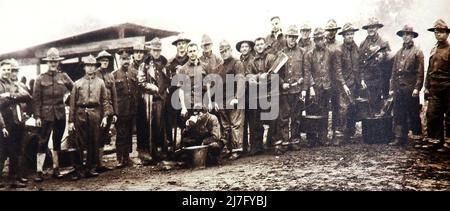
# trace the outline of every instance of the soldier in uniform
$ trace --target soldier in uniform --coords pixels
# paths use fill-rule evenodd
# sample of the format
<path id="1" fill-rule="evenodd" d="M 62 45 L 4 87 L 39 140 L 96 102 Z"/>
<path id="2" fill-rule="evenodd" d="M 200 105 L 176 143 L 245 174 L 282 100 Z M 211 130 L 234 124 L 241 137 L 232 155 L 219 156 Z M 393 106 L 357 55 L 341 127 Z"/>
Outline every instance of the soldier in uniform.
<path id="1" fill-rule="evenodd" d="M 378 29 L 382 28 L 384 25 L 380 23 L 376 18 L 370 18 L 368 24 L 361 28 L 368 31 L 368 35 L 364 41 L 360 44 L 360 59 L 361 63 L 360 65 L 362 81 L 361 82 L 362 89 L 365 90 L 369 103 L 369 116 L 374 116 L 380 112 L 382 107 L 382 101 L 385 96 L 384 90 L 385 80 L 388 76 L 385 66 L 390 49 L 389 44 L 382 39 L 378 33 Z"/>
<path id="2" fill-rule="evenodd" d="M 172 85 L 169 89 L 169 97 L 166 101 L 165 110 L 165 125 L 166 137 L 169 145 L 176 147 L 176 136 L 177 126 L 185 123 L 183 122 L 178 123 L 179 111 L 174 109 L 171 103 L 170 97 L 172 96 L 177 87 Z M 191 40 L 187 38 L 184 34 L 180 34 L 176 39 L 176 40 L 172 42 L 172 45 L 176 46 L 177 50 L 176 56 L 169 61 L 166 68 L 167 74 L 170 78 L 171 81 L 173 77 L 176 74 L 180 67 L 187 63 L 189 59 L 187 55 L 187 45 Z"/>
<path id="3" fill-rule="evenodd" d="M 25 154 L 25 149 L 30 144 L 26 142 L 25 137 L 26 130 L 25 129 L 25 122 L 30 116 L 32 112 L 31 109 L 31 95 L 30 99 L 15 106 L 16 111 L 18 116 L 18 123 L 19 123 L 15 129 L 17 132 L 16 140 L 19 140 L 21 144 L 21 148 L 19 158 L 21 168 L 20 170 L 21 174 L 19 180 L 25 184 L 28 180 L 26 177 L 25 167 L 26 163 Z M 11 67 L 11 73 L 10 80 L 13 85 L 14 90 L 12 91 L 14 92 L 18 89 L 22 92 L 31 94 L 31 93 L 27 86 L 18 79 L 18 75 L 20 69 L 18 61 L 13 58 L 10 59 Z"/>
<path id="4" fill-rule="evenodd" d="M 332 124 L 333 140 L 335 145 L 339 144 L 343 137 L 342 125 L 340 125 L 339 118 L 339 101 L 340 94 L 342 90 L 337 87 L 333 87 L 331 94 L 331 102 L 332 120 Z M 336 22 L 334 19 L 330 19 L 327 23 L 325 28 L 326 34 L 327 32 L 326 39 L 326 44 L 328 48 L 332 51 L 339 51 L 339 47 L 341 43 L 337 41 L 336 37 L 337 31 L 342 27 L 338 27 Z M 333 85 L 336 85 L 335 79 L 333 77 Z M 337 61 L 340 62 L 340 58 L 338 56 Z"/>
<path id="5" fill-rule="evenodd" d="M 302 48 L 303 48 L 305 53 L 309 52 L 313 47 L 314 44 L 310 37 L 311 31 L 312 30 L 310 26 L 306 24 L 305 24 L 301 26 L 300 30 L 300 34 L 301 36 L 298 42 L 298 46 Z"/>
<path id="6" fill-rule="evenodd" d="M 162 47 L 161 49 L 162 44 L 159 38 L 155 38 L 146 44 L 151 52 L 139 69 L 138 74 L 138 78 L 139 88 L 143 94 L 137 97 L 144 103 L 138 105 L 138 109 L 139 113 L 145 113 L 145 117 L 140 119 L 145 121 L 137 122 L 137 129 L 142 130 L 144 135 L 142 140 L 139 141 L 137 148 L 140 153 L 145 153 L 148 157 L 140 157 L 141 161 L 143 165 L 148 165 L 155 161 L 163 159 L 167 156 L 168 151 L 173 151 L 173 146 L 168 144 L 165 137 L 165 123 L 164 118 L 165 106 L 165 102 L 168 98 L 168 90 L 170 83 L 170 77 L 166 71 L 167 59 L 161 55 Z M 162 151 L 166 154 L 158 154 L 158 151 Z"/>
<path id="7" fill-rule="evenodd" d="M 359 29 L 353 27 L 352 23 L 346 23 L 343 27 L 342 31 L 337 34 L 343 36 L 343 44 L 339 46 L 340 59 L 342 67 L 342 72 L 343 78 L 350 91 L 349 95 L 343 92 L 339 92 L 339 109 L 337 119 L 338 117 L 341 128 L 340 130 L 344 133 L 344 137 L 343 141 L 346 142 L 350 141 L 351 137 L 355 135 L 356 130 L 356 126 L 355 107 L 354 101 L 357 96 L 357 92 L 360 88 L 360 82 L 361 82 L 359 66 L 359 50 L 354 40 L 354 35 Z"/>
<path id="8" fill-rule="evenodd" d="M 0 141 L 0 172 L 2 172 L 5 161 L 9 156 L 9 169 L 8 178 L 10 182 L 10 186 L 13 188 L 21 188 L 26 186 L 23 181 L 20 180 L 21 176 L 21 166 L 19 160 L 22 150 L 23 128 L 23 123 L 22 119 L 23 117 L 20 111 L 20 103 L 31 101 L 31 95 L 24 89 L 11 81 L 11 60 L 5 60 L 0 63 L 1 68 L 0 89 L 0 108 L 4 126 L 2 128 L 9 132 L 8 137 L 3 136 Z"/>
<path id="9" fill-rule="evenodd" d="M 414 136 L 421 136 L 421 130 L 420 112 L 421 108 L 419 100 L 419 93 L 422 88 L 424 80 L 424 56 L 422 51 L 418 47 L 414 45 L 413 38 L 418 38 L 418 33 L 414 31 L 411 26 L 405 25 L 403 29 L 397 32 L 397 35 L 403 38 L 403 47 L 395 54 L 390 85 L 390 89 L 389 94 L 394 97 L 394 132 L 395 140 L 389 144 L 392 145 L 403 145 L 407 143 L 408 133 L 411 128 Z M 415 138 L 416 140 L 420 138 Z"/>
<path id="10" fill-rule="evenodd" d="M 178 94 L 181 104 L 181 117 L 185 118 L 189 117 L 193 110 L 193 106 L 197 104 L 205 104 L 210 105 L 212 104 L 211 97 L 208 92 L 209 83 L 204 84 L 203 80 L 206 75 L 206 64 L 202 63 L 198 58 L 198 46 L 194 43 L 190 43 L 187 48 L 187 51 L 189 59 L 188 62 L 179 69 L 177 81 L 178 81 Z M 208 102 L 203 102 L 203 94 L 207 94 Z M 186 84 L 184 79 L 189 79 L 191 84 Z"/>
<path id="11" fill-rule="evenodd" d="M 332 87 L 341 88 L 347 93 L 349 93 L 349 89 L 346 85 L 342 75 L 341 67 L 338 58 L 339 54 L 326 47 L 326 38 L 325 31 L 321 28 L 316 28 L 314 32 L 314 39 L 315 45 L 314 49 L 306 54 L 304 61 L 304 67 L 305 75 L 311 74 L 312 78 L 312 82 L 308 84 L 312 87 L 310 90 L 310 97 L 314 99 L 318 106 L 307 108 L 307 113 L 315 115 L 328 117 L 328 107 L 332 93 L 331 92 Z M 317 138 L 311 134 L 307 134 L 310 141 L 318 141 L 324 145 L 327 141 L 327 129 L 317 132 Z M 333 86 L 332 82 L 337 82 L 337 84 Z"/>
<path id="12" fill-rule="evenodd" d="M 244 72 L 246 76 L 251 73 L 251 72 L 253 68 L 254 50 L 253 51 L 254 45 L 255 45 L 253 41 L 247 40 L 241 40 L 243 41 L 239 41 L 236 45 L 236 50 L 240 52 L 241 53 L 240 57 L 240 61 L 241 61 L 244 67 Z M 249 120 L 249 111 L 250 113 L 249 104 L 248 82 L 246 79 L 245 88 L 245 118 L 243 129 L 244 127 L 243 138 L 243 149 L 245 153 L 247 153 L 249 149 L 249 125 L 251 120 Z M 250 132 L 250 139 L 252 139 L 254 135 L 253 136 Z"/>
<path id="13" fill-rule="evenodd" d="M 108 105 L 109 115 L 107 115 L 107 125 L 101 129 L 99 137 L 99 160 L 97 170 L 100 173 L 111 169 L 103 164 L 104 146 L 110 143 L 110 129 L 112 124 L 116 123 L 117 119 L 117 95 L 115 82 L 114 78 L 112 74 L 109 70 L 109 64 L 113 56 L 106 51 L 101 51 L 95 59 L 100 63 L 100 67 L 96 70 L 96 76 L 100 78 L 104 81 L 107 92 L 109 102 Z"/>
<path id="14" fill-rule="evenodd" d="M 66 116 L 64 100 L 64 96 L 66 92 L 70 92 L 73 86 L 73 82 L 66 73 L 59 71 L 58 68 L 59 62 L 65 58 L 59 57 L 59 51 L 55 48 L 50 48 L 47 53 L 47 57 L 43 59 L 48 65 L 48 71 L 39 75 L 35 82 L 33 90 L 33 102 L 34 116 L 36 120 L 36 126 L 40 128 L 40 140 L 37 158 L 37 171 L 35 179 L 35 182 L 43 182 L 43 167 L 48 146 L 50 134 L 52 134 L 53 147 L 51 151 L 53 160 L 53 176 L 57 178 L 63 178 L 59 171 L 59 166 L 58 153 L 61 149 L 61 141 L 66 125 Z"/>
<path id="15" fill-rule="evenodd" d="M 133 46 L 133 54 L 131 66 L 133 69 L 138 70 L 139 66 L 144 62 L 145 57 L 147 53 L 147 49 L 145 49 L 145 45 L 143 43 L 139 43 Z"/>
<path id="16" fill-rule="evenodd" d="M 450 31 L 447 25 L 443 20 L 439 19 L 435 23 L 433 28 L 428 29 L 428 31 L 434 32 L 437 42 L 436 47 L 432 49 L 425 85 L 425 94 L 429 103 L 427 113 L 427 122 L 428 144 L 423 146 L 425 148 L 433 148 L 442 147 L 437 151 L 442 152 L 450 152 L 450 68 L 450 46 L 448 42 L 448 38 Z"/>
<path id="17" fill-rule="evenodd" d="M 283 69 L 280 73 L 280 77 L 283 82 L 279 106 L 280 104 L 280 116 L 278 117 L 277 130 L 277 136 L 276 140 L 281 141 L 285 144 L 292 143 L 294 148 L 299 144 L 301 135 L 300 133 L 301 101 L 306 95 L 306 90 L 304 90 L 302 73 L 303 67 L 304 52 L 302 48 L 298 47 L 297 42 L 299 31 L 295 25 L 291 25 L 286 32 L 286 47 L 282 50 L 289 58 Z"/>
<path id="18" fill-rule="evenodd" d="M 270 19 L 272 27 L 271 33 L 267 36 L 265 40 L 267 52 L 272 54 L 277 55 L 278 52 L 284 48 L 285 44 L 285 37 L 282 31 L 281 24 L 281 20 L 279 16 L 275 16 Z"/>
<path id="19" fill-rule="evenodd" d="M 133 123 L 135 122 L 135 118 L 137 105 L 136 106 L 137 90 L 137 71 L 130 65 L 130 56 L 128 52 L 124 50 L 119 50 L 120 60 L 120 68 L 112 73 L 115 81 L 117 96 L 117 117 L 118 115 L 116 126 L 117 133 L 116 140 L 116 151 L 118 163 L 116 167 L 121 168 L 132 164 L 128 154 L 132 152 L 132 141 Z"/>
<path id="20" fill-rule="evenodd" d="M 266 39 L 260 37 L 255 40 L 255 50 L 256 54 L 254 58 L 252 68 L 249 72 L 249 90 L 255 90 L 259 83 L 266 83 L 266 80 L 268 80 L 268 70 L 272 67 L 276 60 L 276 56 L 266 51 Z M 264 123 L 261 119 L 260 115 L 262 111 L 259 106 L 256 108 L 249 108 L 250 132 L 253 136 L 250 140 L 251 149 L 250 152 L 251 155 L 255 154 L 259 154 L 263 152 L 263 145 Z M 267 140 L 267 148 L 272 147 L 272 140 L 275 130 L 275 126 L 274 121 L 268 121 L 267 124 L 269 124 L 269 128 Z M 259 96 L 254 93 L 249 95 L 250 98 L 266 97 L 264 96 Z M 253 99 L 248 99 L 250 101 Z"/>
<path id="21" fill-rule="evenodd" d="M 237 159 L 242 155 L 243 149 L 243 129 L 245 118 L 244 104 L 239 105 L 239 102 L 243 103 L 245 91 L 245 71 L 243 63 L 239 60 L 233 58 L 231 45 L 226 41 L 222 41 L 219 47 L 223 62 L 218 68 L 217 72 L 220 76 L 223 82 L 223 93 L 222 91 L 223 99 L 223 105 L 219 111 L 219 116 L 223 129 L 223 137 L 228 144 L 228 148 L 232 153 L 229 159 L 233 160 Z M 227 84 L 227 76 L 232 76 L 237 80 L 231 84 Z"/>
<path id="22" fill-rule="evenodd" d="M 223 63 L 223 59 L 219 56 L 213 53 L 212 50 L 213 43 L 211 39 L 208 35 L 202 35 L 201 47 L 203 51 L 201 56 L 200 56 L 199 60 L 207 65 L 207 74 L 216 73 L 217 69 L 217 67 Z"/>
<path id="23" fill-rule="evenodd" d="M 206 162 L 209 164 L 216 164 L 219 160 L 221 152 L 226 143 L 224 141 L 221 137 L 221 131 L 220 124 L 218 118 L 214 115 L 209 113 L 206 109 L 202 109 L 201 105 L 195 105 L 192 115 L 186 122 L 186 129 L 183 134 L 181 143 L 182 147 L 186 147 L 204 145 L 209 145 L 208 152 Z"/>
<path id="24" fill-rule="evenodd" d="M 2 115 L 0 111 L 0 145 L 0 155 L 4 153 L 5 153 L 4 150 L 5 149 L 4 144 L 4 139 L 6 139 L 9 135 L 9 133 L 4 122 L 3 116 Z M 4 188 L 5 187 L 2 174 L 0 174 L 0 188 Z M 4 171 L 3 170 L 3 167 L 2 167 L 0 172 Z M 4 165 L 4 163 L 1 163 L 0 165 Z"/>
<path id="25" fill-rule="evenodd" d="M 107 126 L 107 119 L 112 111 L 109 107 L 108 91 L 103 80 L 96 76 L 96 68 L 97 62 L 94 56 L 90 55 L 82 61 L 84 64 L 85 76 L 75 82 L 74 86 L 71 92 L 69 119 L 69 131 L 75 130 L 79 145 L 78 149 L 80 156 L 79 162 L 83 160 L 83 151 L 86 150 L 86 154 L 85 177 L 95 177 L 99 175 L 96 169 L 99 159 L 99 137 L 102 130 L 100 129 Z M 81 169 L 82 162 L 81 162 L 76 165 L 77 174 L 73 175 L 72 179 L 76 180 Z"/>

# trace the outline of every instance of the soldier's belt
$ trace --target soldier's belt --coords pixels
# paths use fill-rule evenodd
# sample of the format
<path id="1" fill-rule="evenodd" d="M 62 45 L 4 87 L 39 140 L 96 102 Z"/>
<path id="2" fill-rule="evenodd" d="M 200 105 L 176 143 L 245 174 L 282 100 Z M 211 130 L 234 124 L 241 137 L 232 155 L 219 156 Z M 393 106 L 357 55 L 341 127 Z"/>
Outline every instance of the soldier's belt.
<path id="1" fill-rule="evenodd" d="M 95 109 L 100 107 L 100 105 L 98 104 L 95 104 L 91 105 L 79 105 L 76 107 L 83 109 Z"/>

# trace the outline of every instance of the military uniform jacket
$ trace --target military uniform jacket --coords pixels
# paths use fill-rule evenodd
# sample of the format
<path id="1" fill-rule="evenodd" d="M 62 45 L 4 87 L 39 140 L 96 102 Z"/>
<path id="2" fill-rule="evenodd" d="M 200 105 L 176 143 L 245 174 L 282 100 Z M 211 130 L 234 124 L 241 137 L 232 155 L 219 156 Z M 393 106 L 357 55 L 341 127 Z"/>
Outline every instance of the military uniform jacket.
<path id="1" fill-rule="evenodd" d="M 137 70 L 136 70 L 130 66 L 127 70 L 126 68 L 122 67 L 112 73 L 115 80 L 116 89 L 117 93 L 117 116 L 132 116 L 136 114 L 137 102 L 137 90 L 138 86 L 137 77 Z"/>
<path id="2" fill-rule="evenodd" d="M 282 50 L 282 52 L 286 54 L 289 58 L 287 62 L 284 66 L 283 71 L 280 72 L 280 77 L 283 78 L 284 83 L 287 83 L 292 84 L 298 82 L 299 79 L 303 77 L 303 65 L 304 53 L 303 49 L 299 47 L 296 45 L 295 47 L 291 48 L 287 47 Z M 282 92 L 283 94 L 290 93 L 292 94 L 299 93 L 302 91 L 303 84 L 299 84 L 296 86 L 291 87 L 287 90 L 283 90 Z"/>
<path id="3" fill-rule="evenodd" d="M 38 76 L 35 82 L 33 92 L 33 104 L 34 114 L 35 118 L 40 118 L 47 121 L 52 121 L 57 120 L 64 119 L 66 115 L 65 111 L 64 96 L 65 93 L 71 90 L 73 86 L 73 82 L 66 73 L 60 72 L 47 72 Z"/>
<path id="4" fill-rule="evenodd" d="M 19 86 L 18 84 L 4 79 L 0 79 L 0 94 L 9 92 L 10 96 L 6 98 L 0 98 L 0 109 L 2 117 L 3 125 L 7 125 L 16 124 L 16 125 L 24 123 L 24 119 L 22 113 L 22 107 L 19 105 L 22 103 L 31 101 L 31 96 L 28 91 Z"/>
<path id="5" fill-rule="evenodd" d="M 200 137 L 207 136 L 213 136 L 211 137 L 217 140 L 221 140 L 221 135 L 220 124 L 218 118 L 214 115 L 207 113 L 198 121 L 191 127 L 187 129 L 187 133 L 194 134 Z"/>
<path id="6" fill-rule="evenodd" d="M 425 85 L 426 89 L 444 89 L 450 87 L 450 46 L 447 40 L 443 43 L 438 43 L 436 47 L 432 49 L 428 70 Z"/>
<path id="7" fill-rule="evenodd" d="M 384 74 L 383 65 L 386 61 L 387 57 L 387 51 L 391 51 L 390 50 L 389 44 L 385 50 L 379 52 L 383 54 L 383 58 L 381 60 L 377 60 L 376 55 L 370 59 L 368 58 L 373 54 L 373 50 L 376 46 L 380 47 L 386 44 L 384 41 L 378 34 L 372 37 L 368 37 L 361 43 L 360 48 L 360 62 L 361 76 L 364 81 L 365 79 L 366 85 L 370 81 L 377 81 L 382 79 Z"/>
<path id="8" fill-rule="evenodd" d="M 342 87 L 345 83 L 342 76 L 341 65 L 338 58 L 339 55 L 335 52 L 332 52 L 328 47 L 320 51 L 316 48 L 306 54 L 305 59 L 304 66 L 305 74 L 311 74 L 312 78 L 310 85 L 316 88 L 330 89 L 332 86 L 333 78 L 335 78 L 338 85 Z"/>
<path id="9" fill-rule="evenodd" d="M 286 44 L 286 42 L 285 37 L 283 33 L 279 33 L 276 38 L 275 36 L 276 36 L 273 32 L 266 37 L 266 51 L 269 53 L 277 55 L 276 54 L 283 49 Z"/>
<path id="10" fill-rule="evenodd" d="M 207 74 L 217 73 L 218 69 L 217 71 L 218 66 L 222 64 L 223 63 L 223 59 L 219 56 L 216 55 L 212 53 L 208 54 L 203 53 L 203 55 L 198 59 L 206 65 L 206 70 Z"/>
<path id="11" fill-rule="evenodd" d="M 314 45 L 313 41 L 309 38 L 307 39 L 300 39 L 298 43 L 298 46 L 304 49 L 304 52 L 305 54 L 313 49 Z"/>
<path id="12" fill-rule="evenodd" d="M 221 76 L 223 83 L 223 96 L 226 101 L 224 102 L 228 103 L 230 99 L 226 99 L 227 90 L 226 77 L 227 74 L 231 75 L 236 77 L 236 79 L 241 81 L 234 83 L 233 87 L 234 93 L 233 91 L 232 99 L 237 98 L 235 99 L 239 99 L 244 96 L 245 92 L 245 70 L 244 65 L 241 61 L 231 57 L 223 61 L 223 64 L 218 67 L 218 69 L 217 74 Z"/>
<path id="13" fill-rule="evenodd" d="M 350 44 L 343 44 L 339 47 L 340 59 L 342 67 L 342 72 L 343 78 L 347 86 L 350 87 L 354 86 L 359 87 L 360 85 L 361 79 L 359 65 L 359 50 L 357 45 L 354 42 Z"/>
<path id="14" fill-rule="evenodd" d="M 185 77 L 189 78 L 191 84 L 185 84 L 179 80 L 178 87 L 183 89 L 184 92 L 185 104 L 188 108 L 190 104 L 192 109 L 195 103 L 203 103 L 203 95 L 207 90 L 206 86 L 203 82 L 203 80 L 206 75 L 206 65 L 198 60 L 194 62 L 189 61 L 179 69 L 180 77 Z M 197 91 L 201 90 L 201 93 Z M 185 79 L 181 78 L 179 79 Z"/>
<path id="15" fill-rule="evenodd" d="M 108 107 L 109 111 L 110 114 L 115 115 L 117 114 L 117 94 L 114 76 L 113 77 L 112 73 L 108 73 L 106 70 L 99 68 L 98 70 L 97 68 L 96 76 L 103 80 L 104 81 L 107 92 L 109 103 Z"/>
<path id="16" fill-rule="evenodd" d="M 414 43 L 408 44 L 410 45 L 404 44 L 403 47 L 395 54 L 392 72 L 392 76 L 390 82 L 390 90 L 396 90 L 399 88 L 404 87 L 412 89 L 416 89 L 420 91 L 422 88 L 424 80 L 424 57 L 423 52 L 414 45 Z"/>
<path id="17" fill-rule="evenodd" d="M 77 114 L 78 108 L 96 108 L 101 109 L 102 116 L 106 116 L 111 115 L 111 111 L 112 110 L 108 109 L 110 101 L 108 97 L 107 89 L 103 80 L 95 76 L 90 77 L 86 75 L 84 77 L 76 81 L 73 88 L 71 92 L 70 107 L 69 118 L 69 122 L 74 122 Z"/>
<path id="18" fill-rule="evenodd" d="M 148 94 L 154 95 L 154 99 L 164 100 L 168 97 L 168 92 L 167 92 L 171 82 L 170 80 L 170 76 L 166 68 L 167 62 L 168 62 L 166 58 L 161 55 L 159 59 L 155 59 L 150 55 L 143 64 L 139 67 L 138 76 L 139 89 Z M 159 90 L 157 93 L 150 92 L 149 90 L 145 90 L 145 86 L 148 84 L 153 84 L 157 86 Z"/>

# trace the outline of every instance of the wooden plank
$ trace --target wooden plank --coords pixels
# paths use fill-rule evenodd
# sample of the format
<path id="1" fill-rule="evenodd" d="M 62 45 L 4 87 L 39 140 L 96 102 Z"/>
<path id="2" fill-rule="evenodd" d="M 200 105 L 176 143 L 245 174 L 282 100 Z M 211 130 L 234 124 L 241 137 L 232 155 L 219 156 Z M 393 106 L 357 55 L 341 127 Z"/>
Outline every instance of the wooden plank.
<path id="1" fill-rule="evenodd" d="M 110 50 L 129 47 L 133 46 L 136 43 L 141 42 L 141 43 L 145 42 L 145 36 L 140 36 L 138 37 L 134 37 L 119 39 L 103 41 L 88 43 L 84 44 L 67 46 L 57 47 L 62 57 L 67 56 L 73 55 L 86 54 L 94 52 L 98 52 L 104 50 Z M 36 58 L 42 58 L 46 57 L 46 53 L 48 49 L 42 49 L 35 52 Z"/>
<path id="2" fill-rule="evenodd" d="M 39 63 L 39 59 L 35 58 L 24 58 L 22 59 L 16 59 L 18 62 L 20 66 L 25 66 L 38 64 Z"/>

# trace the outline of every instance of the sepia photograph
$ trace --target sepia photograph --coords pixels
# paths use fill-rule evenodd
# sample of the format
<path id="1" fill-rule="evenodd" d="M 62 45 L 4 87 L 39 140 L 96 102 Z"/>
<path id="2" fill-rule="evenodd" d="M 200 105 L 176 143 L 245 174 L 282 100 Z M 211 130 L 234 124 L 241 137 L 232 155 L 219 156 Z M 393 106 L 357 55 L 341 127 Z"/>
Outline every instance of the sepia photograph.
<path id="1" fill-rule="evenodd" d="M 450 191 L 450 46 L 448 40 L 450 32 L 450 9 L 448 0 L 313 0 L 230 0 L 226 1 L 182 0 L 76 0 L 0 0 L 0 191 L 181 191 L 183 196 L 172 201 L 177 205 L 195 207 L 239 206 L 264 207 L 272 202 L 266 191 Z M 254 193 L 243 197 L 201 198 L 194 194 L 199 191 L 235 192 L 250 191 Z"/>

